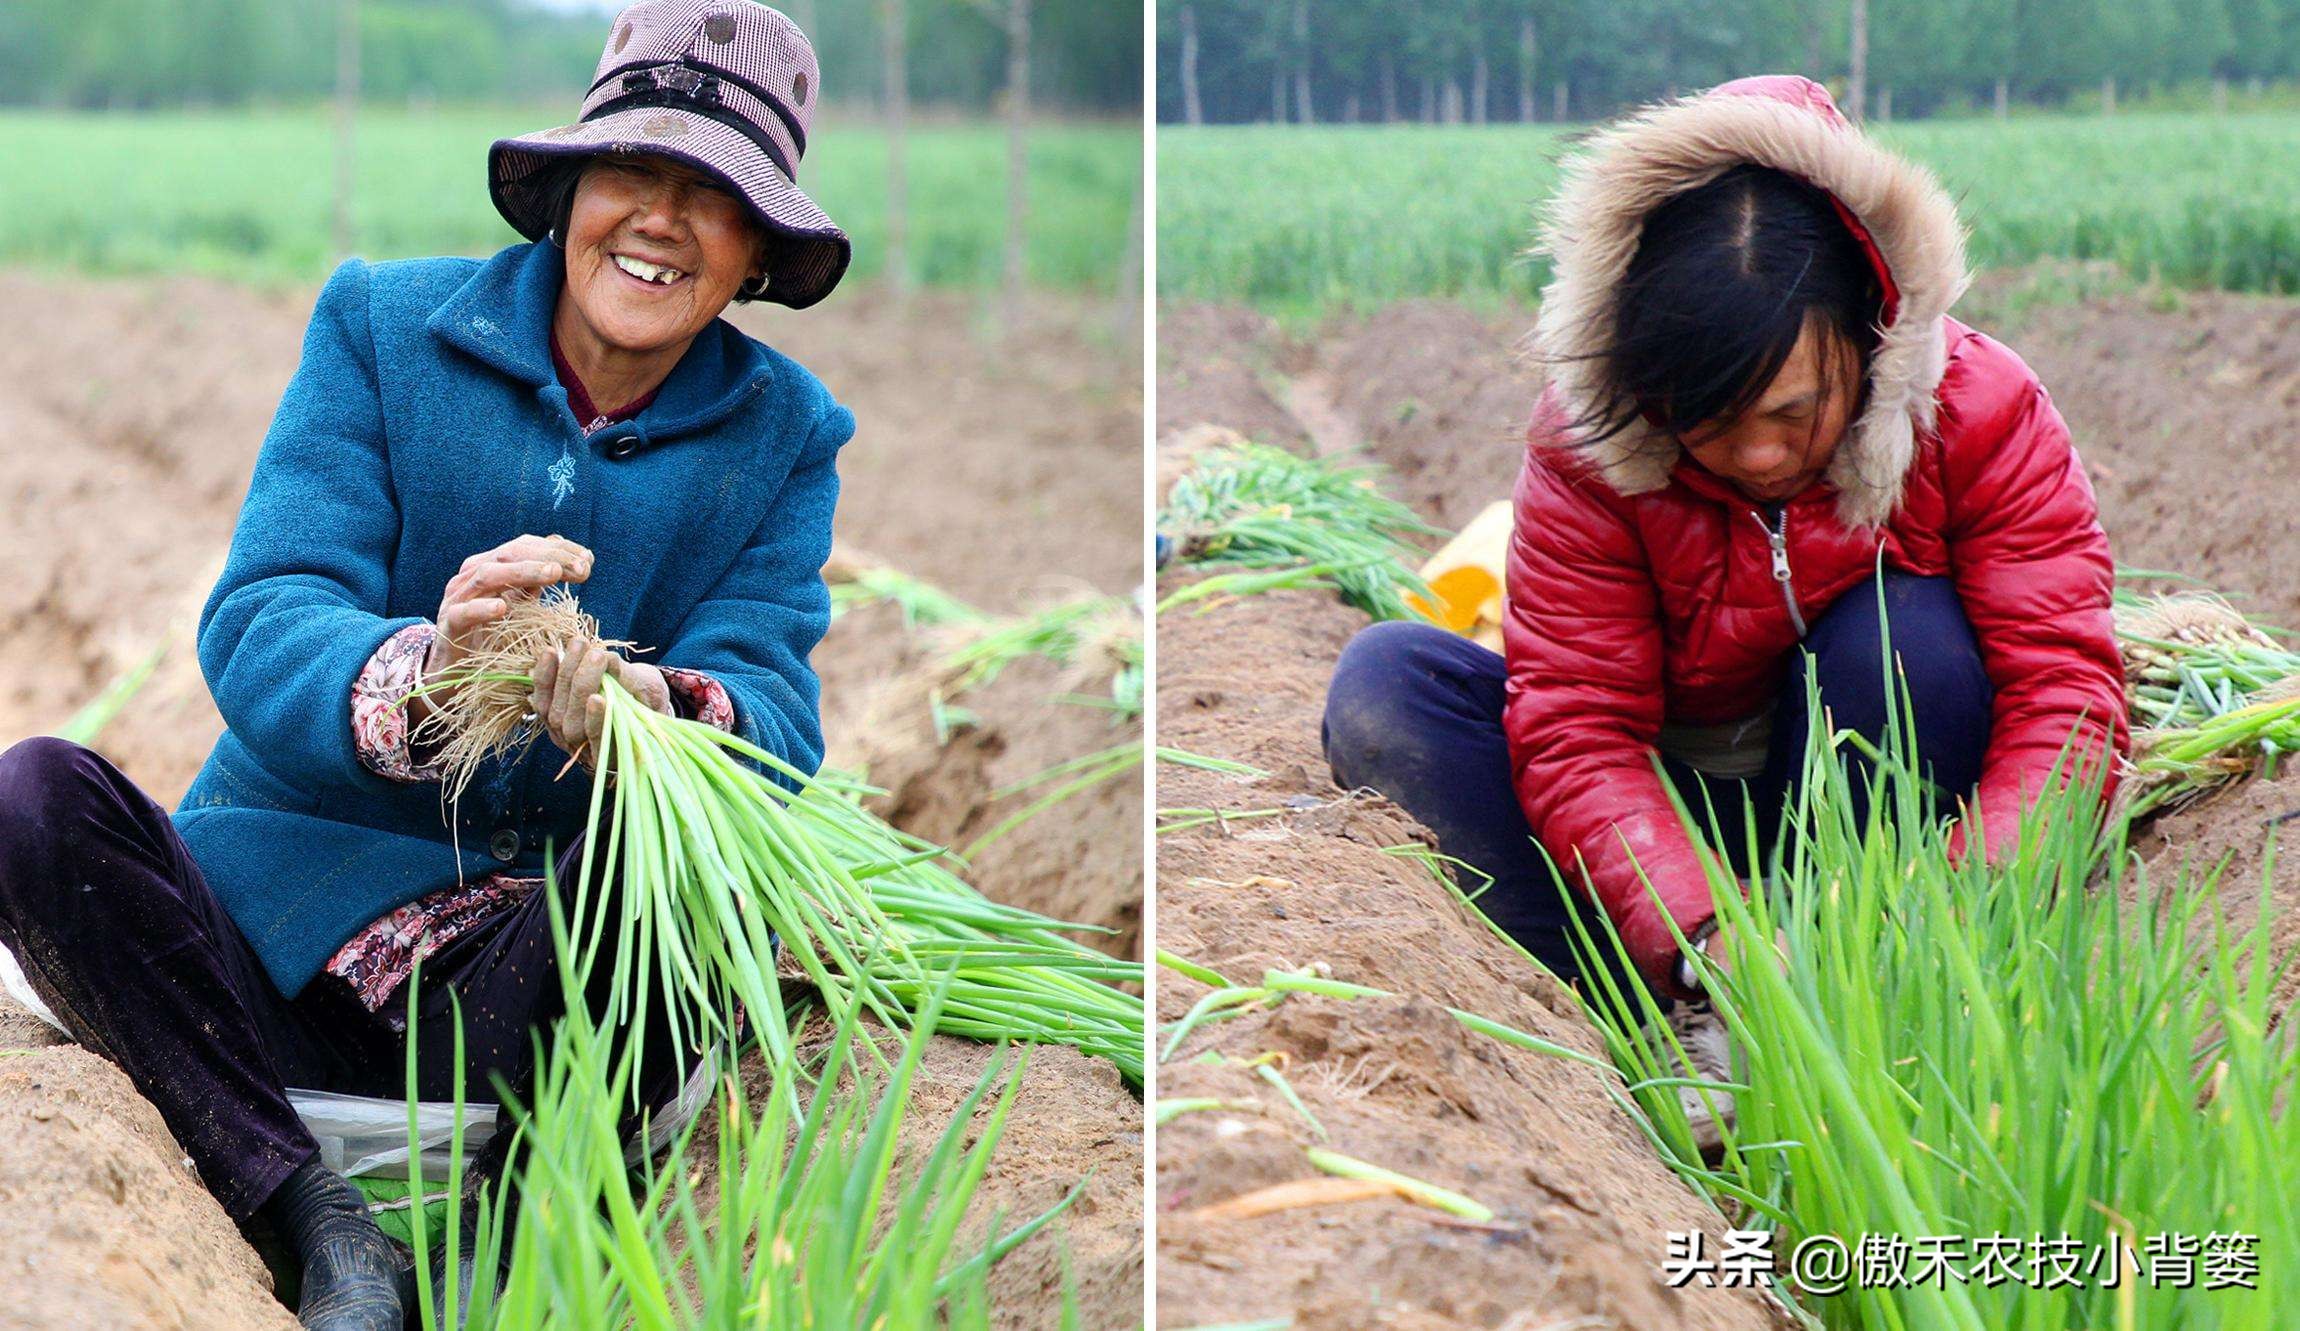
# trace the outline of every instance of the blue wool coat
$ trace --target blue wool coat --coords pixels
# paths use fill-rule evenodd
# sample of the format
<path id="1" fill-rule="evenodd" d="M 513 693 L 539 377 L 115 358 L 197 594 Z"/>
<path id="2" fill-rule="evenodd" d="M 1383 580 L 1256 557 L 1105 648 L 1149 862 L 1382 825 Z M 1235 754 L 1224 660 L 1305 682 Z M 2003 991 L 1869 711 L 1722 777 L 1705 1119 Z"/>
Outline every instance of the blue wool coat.
<path id="1" fill-rule="evenodd" d="M 450 829 L 439 784 L 388 781 L 359 762 L 349 721 L 353 680 L 388 636 L 435 615 L 445 584 L 467 557 L 527 533 L 564 535 L 596 552 L 591 580 L 575 589 L 606 635 L 657 649 L 645 660 L 709 672 L 729 690 L 742 736 L 809 772 L 821 762 L 817 680 L 807 660 L 830 618 L 821 569 L 830 548 L 838 450 L 854 432 L 854 418 L 801 366 L 717 320 L 698 336 L 642 414 L 586 439 L 553 372 L 547 333 L 563 280 L 562 253 L 545 243 L 516 245 L 490 258 L 343 264 L 321 292 L 295 373 L 261 451 L 223 575 L 201 613 L 198 657 L 227 729 L 173 817 L 201 870 L 283 994 L 295 995 L 350 936 L 386 912 L 458 880 L 504 870 L 541 877 L 547 842 L 563 849 L 584 825 L 591 782 L 546 738 L 521 758 L 481 768 Z"/>

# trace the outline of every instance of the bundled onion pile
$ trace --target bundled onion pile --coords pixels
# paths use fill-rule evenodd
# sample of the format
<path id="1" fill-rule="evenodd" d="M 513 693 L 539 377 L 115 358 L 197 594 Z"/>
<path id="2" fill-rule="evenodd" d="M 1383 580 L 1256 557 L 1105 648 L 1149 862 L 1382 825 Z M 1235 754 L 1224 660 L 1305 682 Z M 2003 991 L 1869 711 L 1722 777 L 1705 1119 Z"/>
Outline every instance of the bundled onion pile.
<path id="1" fill-rule="evenodd" d="M 2272 774 L 2278 757 L 2300 750 L 2300 653 L 2283 647 L 2215 593 L 2190 591 L 2144 597 L 2120 591 L 2114 611 L 2135 727 L 2132 766 L 2121 790 L 2128 818 L 2187 801 L 2218 784 L 2257 769 Z"/>
<path id="2" fill-rule="evenodd" d="M 1299 457 L 1276 448 L 1244 441 L 1205 449 L 1174 484 L 1158 517 L 1158 530 L 1174 539 L 1179 560 L 1211 569 L 1270 570 L 1322 578 L 1330 577 L 1344 600 L 1379 620 L 1418 618 L 1407 597 L 1428 597 L 1429 589 L 1412 570 L 1424 559 L 1414 540 L 1448 535 L 1378 488 L 1379 467 L 1339 467 L 1326 460 Z"/>

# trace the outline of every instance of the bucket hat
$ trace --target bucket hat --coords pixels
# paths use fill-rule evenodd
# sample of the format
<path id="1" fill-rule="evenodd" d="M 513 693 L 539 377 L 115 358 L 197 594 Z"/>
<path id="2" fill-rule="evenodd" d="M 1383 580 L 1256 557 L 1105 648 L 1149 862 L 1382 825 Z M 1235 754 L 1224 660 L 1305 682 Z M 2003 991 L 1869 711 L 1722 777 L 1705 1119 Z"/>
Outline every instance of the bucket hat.
<path id="1" fill-rule="evenodd" d="M 617 15 L 577 122 L 493 143 L 489 154 L 491 198 L 504 218 L 529 241 L 545 238 L 557 219 L 561 162 L 592 155 L 646 153 L 670 157 L 710 174 L 741 200 L 772 237 L 764 286 L 747 284 L 742 294 L 803 309 L 829 294 L 849 265 L 850 240 L 795 182 L 812 117 L 820 100 L 819 69 L 811 44 L 796 24 L 778 11 L 750 0 L 639 0 Z"/>

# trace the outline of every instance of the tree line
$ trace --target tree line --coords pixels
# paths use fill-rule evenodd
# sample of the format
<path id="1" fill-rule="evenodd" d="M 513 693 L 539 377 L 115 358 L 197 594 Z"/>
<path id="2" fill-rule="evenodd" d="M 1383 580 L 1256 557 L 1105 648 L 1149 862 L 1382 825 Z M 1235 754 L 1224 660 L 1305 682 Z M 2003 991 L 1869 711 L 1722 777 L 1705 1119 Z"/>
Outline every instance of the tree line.
<path id="1" fill-rule="evenodd" d="M 339 16 L 356 14 L 362 94 L 371 101 L 468 102 L 574 98 L 587 86 L 616 6 L 572 14 L 509 0 L 0 0 L 0 104 L 92 110 L 133 110 L 306 101 L 333 95 L 339 72 Z M 891 82 L 915 103 L 980 112 L 996 106 L 1010 78 L 1008 0 L 896 0 L 899 19 L 909 32 L 900 80 L 885 79 L 885 0 L 792 0 L 782 6 L 814 40 L 831 101 L 866 107 L 884 103 Z M 1122 114 L 1140 106 L 1141 14 L 1128 5 L 1040 3 L 1031 24 L 1030 100 L 1044 108 Z"/>
<path id="2" fill-rule="evenodd" d="M 1579 120 L 1755 72 L 1798 72 L 1845 89 L 1850 109 L 1881 118 L 2085 103 L 2112 111 L 2121 99 L 2172 88 L 2199 88 L 2224 107 L 2234 85 L 2253 91 L 2300 75 L 2300 0 L 1431 0 L 1408 6 L 1377 0 L 1160 0 L 1158 11 L 1158 114 L 1167 122 L 1445 122 Z"/>

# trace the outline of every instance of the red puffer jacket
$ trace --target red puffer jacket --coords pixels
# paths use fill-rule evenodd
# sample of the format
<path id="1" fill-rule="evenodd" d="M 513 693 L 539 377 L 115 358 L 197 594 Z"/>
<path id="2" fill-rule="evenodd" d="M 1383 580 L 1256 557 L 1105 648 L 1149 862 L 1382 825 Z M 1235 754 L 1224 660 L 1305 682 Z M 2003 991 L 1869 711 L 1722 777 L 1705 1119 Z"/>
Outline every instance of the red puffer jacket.
<path id="1" fill-rule="evenodd" d="M 1676 944 L 1637 871 L 1642 868 L 1677 927 L 1691 935 L 1714 914 L 1705 875 L 1649 756 L 1664 723 L 1717 724 L 1760 714 L 1778 690 L 1803 626 L 1883 562 L 1916 575 L 1953 577 L 1996 693 L 1978 808 L 1992 852 L 2015 832 L 2024 800 L 2043 785 L 2073 731 L 2086 762 L 2127 746 L 2126 705 L 2110 613 L 2113 568 L 2089 483 L 2045 388 L 2011 350 L 1945 315 L 1966 284 L 1961 227 L 1931 174 L 1882 150 L 1845 125 L 1823 89 L 1801 78 L 1750 79 L 1642 113 L 1601 134 L 1568 170 L 1543 229 L 1557 275 L 1545 293 L 1535 346 L 1553 368 L 1531 423 L 1507 578 L 1508 729 L 1518 794 L 1534 830 L 1569 875 L 1578 864 L 1644 973 L 1672 993 Z M 1576 357 L 1610 339 L 1614 291 L 1633 257 L 1644 216 L 1661 201 L 1745 161 L 1789 171 L 1828 190 L 1876 265 L 1886 293 L 1885 330 L 1870 367 L 1866 403 L 1839 446 L 1824 480 L 1785 505 L 1777 539 L 1756 504 L 1685 456 L 1672 438 L 1636 429 L 1589 446 L 1566 428 L 1596 396 L 1601 364 Z"/>

